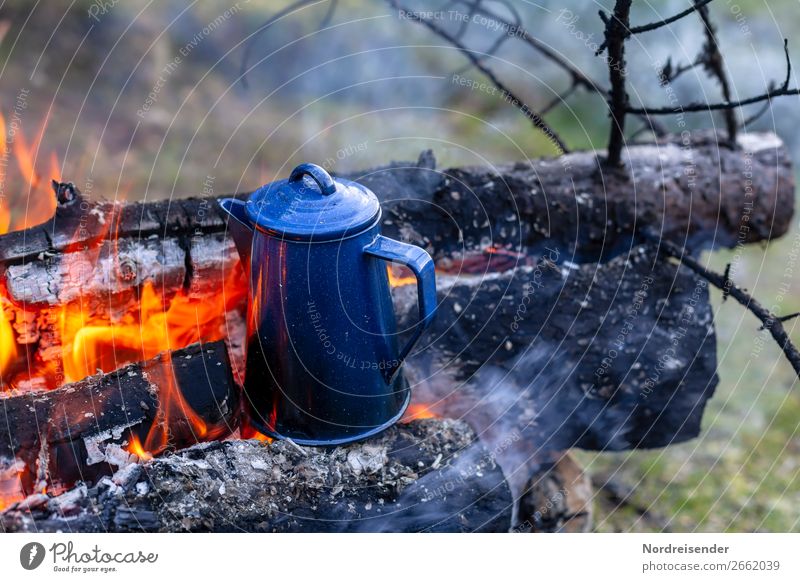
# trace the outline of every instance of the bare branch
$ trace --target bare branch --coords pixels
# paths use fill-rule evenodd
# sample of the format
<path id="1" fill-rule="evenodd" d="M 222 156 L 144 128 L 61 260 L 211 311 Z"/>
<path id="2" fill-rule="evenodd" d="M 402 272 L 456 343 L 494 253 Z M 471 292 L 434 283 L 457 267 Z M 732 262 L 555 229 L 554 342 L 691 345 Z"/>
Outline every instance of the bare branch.
<path id="1" fill-rule="evenodd" d="M 628 107 L 628 96 L 626 86 L 625 42 L 629 25 L 629 19 L 632 0 L 616 0 L 613 14 L 610 18 L 601 12 L 601 17 L 606 24 L 605 29 L 605 42 L 608 48 L 608 62 L 609 76 L 611 87 L 609 101 L 611 124 L 608 146 L 607 164 L 616 167 L 622 164 L 621 157 L 624 140 L 625 117 Z"/>
<path id="2" fill-rule="evenodd" d="M 699 0 L 691 7 L 677 14 L 663 20 L 643 25 L 637 27 L 629 28 L 626 33 L 626 38 L 638 34 L 655 30 L 673 23 L 689 15 L 695 11 L 709 4 L 712 0 Z M 599 55 L 607 48 L 607 40 L 598 48 L 596 54 Z M 605 20 L 607 17 L 603 12 L 600 17 Z"/>
<path id="3" fill-rule="evenodd" d="M 458 34 L 456 36 L 459 38 L 463 38 L 469 26 L 469 22 L 471 21 L 475 14 L 477 8 L 481 1 L 482 0 L 464 0 L 466 4 L 468 4 L 469 9 L 468 18 L 464 19 L 461 24 Z"/>
<path id="4" fill-rule="evenodd" d="M 666 63 L 659 73 L 659 81 L 661 86 L 665 86 L 674 81 L 682 74 L 696 67 L 700 63 L 696 62 L 686 65 L 680 65 L 673 67 L 671 58 L 668 58 Z"/>
<path id="5" fill-rule="evenodd" d="M 569 151 L 562 139 L 543 119 L 541 114 L 532 109 L 512 91 L 489 69 L 484 65 L 478 57 L 459 40 L 451 34 L 419 14 L 404 7 L 395 0 L 387 0 L 394 9 L 402 11 L 407 18 L 421 24 L 456 48 L 499 89 L 504 99 L 520 110 L 531 122 L 535 128 L 543 132 L 552 142 L 561 155 Z"/>
<path id="6" fill-rule="evenodd" d="M 771 101 L 766 101 L 758 110 L 749 117 L 743 120 L 742 127 L 746 127 L 752 123 L 756 121 L 762 116 L 770 109 L 771 105 Z M 769 92 L 774 89 L 774 82 L 771 82 L 768 88 Z"/>
<path id="7" fill-rule="evenodd" d="M 541 115 L 545 115 L 553 109 L 563 102 L 570 96 L 578 89 L 578 84 L 572 83 L 569 88 L 560 94 L 556 95 L 550 102 L 541 109 Z"/>
<path id="8" fill-rule="evenodd" d="M 493 22 L 503 29 L 503 39 L 517 38 L 542 55 L 569 75 L 572 79 L 572 83 L 590 92 L 607 98 L 608 90 L 579 70 L 546 44 L 533 37 L 522 25 L 521 18 L 512 5 L 504 1 L 500 2 L 514 15 L 514 22 L 508 21 L 492 10 L 485 8 L 485 2 L 479 0 L 474 12 Z M 655 119 L 647 116 L 639 116 L 656 136 L 665 136 L 668 130 Z M 446 5 L 447 7 L 458 4 L 467 4 L 470 0 L 453 0 Z M 491 48 L 485 55 L 477 55 L 482 60 L 494 53 Z M 551 103 L 559 103 L 564 102 L 556 97 Z M 470 65 L 459 70 L 459 74 L 468 69 Z M 543 114 L 550 111 L 553 107 L 547 107 Z M 495 46 L 491 47 L 496 51 L 500 47 Z M 574 92 L 569 90 L 570 95 Z M 470 3 L 470 7 L 475 6 Z"/>
<path id="9" fill-rule="evenodd" d="M 528 31 L 519 24 L 512 23 L 504 19 L 492 11 L 487 9 L 482 4 L 477 7 L 477 13 L 494 22 L 503 28 L 504 33 L 509 37 L 513 31 L 516 37 L 520 39 L 570 75 L 573 81 L 589 91 L 605 94 L 605 90 L 600 88 L 599 85 L 570 63 L 546 44 L 531 36 Z"/>
<path id="10" fill-rule="evenodd" d="M 709 74 L 716 78 L 721 88 L 723 99 L 728 103 L 732 98 L 730 85 L 726 71 L 724 59 L 720 50 L 715 27 L 711 19 L 708 7 L 704 5 L 699 7 L 699 0 L 695 0 L 699 17 L 703 23 L 706 40 L 701 54 L 698 60 Z M 728 109 L 723 111 L 728 137 L 728 141 L 731 145 L 735 145 L 738 126 L 735 109 Z"/>
<path id="11" fill-rule="evenodd" d="M 788 89 L 791 76 L 791 63 L 788 51 L 788 40 L 784 39 L 784 48 L 787 66 L 787 74 L 784 82 L 779 88 L 771 88 L 763 94 L 753 97 L 736 101 L 728 101 L 720 103 L 694 103 L 683 106 L 657 108 L 645 107 L 634 108 L 628 107 L 625 112 L 632 114 L 643 115 L 669 115 L 683 113 L 734 109 L 753 104 L 771 100 L 777 97 L 786 96 L 800 95 L 800 89 Z"/>
<path id="12" fill-rule="evenodd" d="M 659 245 L 659 250 L 674 258 L 722 291 L 725 297 L 729 296 L 733 298 L 757 317 L 762 323 L 761 329 L 768 330 L 800 378 L 800 353 L 791 340 L 782 323 L 798 315 L 794 314 L 782 317 L 774 314 L 763 306 L 747 292 L 732 283 L 728 277 L 728 268 L 725 275 L 709 270 L 692 257 L 686 249 L 650 233 L 642 233 L 644 237 Z"/>
<path id="13" fill-rule="evenodd" d="M 693 6 L 677 14 L 663 20 L 644 25 L 637 26 L 630 29 L 630 34 L 633 35 L 655 30 L 673 23 L 689 15 L 695 11 L 703 8 L 714 0 L 696 0 Z"/>

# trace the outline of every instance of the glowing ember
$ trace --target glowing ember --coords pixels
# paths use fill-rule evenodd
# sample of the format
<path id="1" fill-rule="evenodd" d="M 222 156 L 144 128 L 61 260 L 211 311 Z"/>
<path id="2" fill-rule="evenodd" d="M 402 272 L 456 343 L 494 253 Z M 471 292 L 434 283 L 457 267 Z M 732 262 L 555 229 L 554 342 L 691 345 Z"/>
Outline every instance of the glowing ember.
<path id="1" fill-rule="evenodd" d="M 419 403 L 411 403 L 408 407 L 401 421 L 402 422 L 409 422 L 413 420 L 417 420 L 433 418 L 440 418 L 440 416 L 432 410 L 431 405 Z"/>
<path id="2" fill-rule="evenodd" d="M 4 286 L 0 286 L 0 386 L 2 386 L 2 381 L 8 369 L 17 360 L 17 346 L 12 325 L 6 315 L 4 298 L 5 294 L 5 290 Z"/>
<path id="3" fill-rule="evenodd" d="M 16 461 L 7 466 L 0 462 L 0 511 L 25 497 L 22 486 L 21 477 L 24 470 L 24 464 L 20 461 Z"/>

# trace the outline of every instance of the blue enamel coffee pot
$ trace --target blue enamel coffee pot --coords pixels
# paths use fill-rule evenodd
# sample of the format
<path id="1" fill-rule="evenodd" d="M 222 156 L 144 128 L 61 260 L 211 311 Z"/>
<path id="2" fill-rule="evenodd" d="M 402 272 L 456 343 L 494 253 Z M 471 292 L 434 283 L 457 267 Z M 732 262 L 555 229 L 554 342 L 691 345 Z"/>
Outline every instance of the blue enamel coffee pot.
<path id="1" fill-rule="evenodd" d="M 436 309 L 436 292 L 433 260 L 424 250 L 380 235 L 381 207 L 375 194 L 357 182 L 333 178 L 319 165 L 303 164 L 294 169 L 289 179 L 267 184 L 252 194 L 246 202 L 231 198 L 221 200 L 220 205 L 233 219 L 228 223 L 249 277 L 246 366 L 243 398 L 250 423 L 265 434 L 277 438 L 289 438 L 302 445 L 338 445 L 372 436 L 394 424 L 402 415 L 410 400 L 410 389 L 401 371 L 404 360 L 432 320 Z M 410 269 L 417 278 L 419 320 L 406 344 L 400 348 L 385 261 L 400 263 Z"/>

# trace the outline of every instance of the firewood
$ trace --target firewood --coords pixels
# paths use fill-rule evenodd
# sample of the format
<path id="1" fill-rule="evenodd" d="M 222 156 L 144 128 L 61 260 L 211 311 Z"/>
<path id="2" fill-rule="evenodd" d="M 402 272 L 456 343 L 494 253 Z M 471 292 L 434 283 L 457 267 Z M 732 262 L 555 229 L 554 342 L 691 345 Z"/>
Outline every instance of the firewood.
<path id="1" fill-rule="evenodd" d="M 445 532 L 507 532 L 511 526 L 512 496 L 500 468 L 464 422 L 445 419 L 431 419 L 398 425 L 367 441 L 333 449 L 299 447 L 285 440 L 268 444 L 248 439 L 201 444 L 178 453 L 142 464 L 133 464 L 92 487 L 82 486 L 58 497 L 33 499 L 0 515 L 0 529 L 11 531 L 106 531 L 119 532 L 142 531 L 179 532 L 183 531 L 332 532 L 401 532 L 422 531 Z"/>
<path id="2" fill-rule="evenodd" d="M 784 234 L 790 225 L 794 201 L 794 181 L 789 157 L 781 141 L 772 134 L 740 135 L 740 149 L 721 148 L 712 134 L 699 132 L 687 136 L 688 148 L 677 135 L 663 138 L 658 144 L 631 146 L 624 173 L 598 166 L 596 152 L 579 152 L 551 160 L 545 159 L 494 168 L 464 168 L 437 172 L 431 152 L 424 153 L 417 163 L 398 163 L 351 177 L 372 188 L 384 201 L 384 234 L 425 246 L 442 263 L 478 249 L 506 247 L 534 255 L 545 246 L 558 249 L 562 260 L 588 264 L 620 254 L 636 242 L 642 227 L 684 245 L 730 245 L 773 238 Z M 141 287 L 151 283 L 167 301 L 180 292 L 196 300 L 220 296 L 225 281 L 235 281 L 233 288 L 245 289 L 234 244 L 226 232 L 226 220 L 213 198 L 114 204 L 87 200 L 78 195 L 60 198 L 55 217 L 43 226 L 0 236 L 0 276 L 4 276 L 8 299 L 2 306 L 14 326 L 17 343 L 60 374 L 62 342 L 57 324 L 63 303 L 80 299 L 82 315 L 112 318 L 136 308 Z M 230 345 L 233 354 L 243 347 Z"/>
<path id="3" fill-rule="evenodd" d="M 461 276 L 438 276 L 440 304 L 435 323 L 407 364 L 417 401 L 435 404 L 432 410 L 446 416 L 467 418 L 485 437 L 484 428 L 499 435 L 518 434 L 527 444 L 542 450 L 561 451 L 575 446 L 593 451 L 659 447 L 687 440 L 699 434 L 704 407 L 718 383 L 713 313 L 708 298 L 708 284 L 691 271 L 659 256 L 654 248 L 640 246 L 603 264 L 557 264 L 558 251 L 546 251 L 538 260 L 506 272 Z M 402 330 L 415 322 L 415 287 L 409 286 L 395 289 Z"/>
<path id="4" fill-rule="evenodd" d="M 351 176 L 371 188 L 384 201 L 386 233 L 425 246 L 438 258 L 477 246 L 506 246 L 516 249 L 546 244 L 560 248 L 577 263 L 612 257 L 637 239 L 638 230 L 646 227 L 675 242 L 707 247 L 732 246 L 780 237 L 790 229 L 794 205 L 794 179 L 790 156 L 778 136 L 764 132 L 739 136 L 739 150 L 721 146 L 713 132 L 696 132 L 682 136 L 670 135 L 653 144 L 632 145 L 626 148 L 625 171 L 617 171 L 601 165 L 604 152 L 577 152 L 551 159 L 538 159 L 493 167 L 465 167 L 437 172 L 431 154 L 421 156 L 419 164 L 400 164 Z"/>
<path id="5" fill-rule="evenodd" d="M 598 166 L 599 152 L 578 152 L 555 159 L 540 159 L 488 168 L 473 167 L 438 171 L 431 152 L 424 152 L 417 163 L 398 163 L 350 176 L 371 188 L 384 202 L 384 233 L 422 243 L 438 257 L 489 244 L 529 247 L 541 242 L 560 247 L 582 260 L 608 256 L 635 237 L 638 228 L 645 226 L 683 244 L 687 236 L 703 243 L 728 246 L 780 237 L 789 229 L 794 205 L 794 181 L 789 154 L 777 135 L 765 133 L 740 136 L 740 149 L 721 148 L 712 133 L 696 132 L 684 139 L 673 134 L 655 143 L 628 147 L 627 171 L 621 174 Z M 55 217 L 41 226 L 0 236 L 0 267 L 31 265 L 6 271 L 13 299 L 45 304 L 52 300 L 46 289 L 25 289 L 14 281 L 32 270 L 41 270 L 52 288 L 59 290 L 69 271 L 59 256 L 69 249 L 89 254 L 105 240 L 134 239 L 144 250 L 139 254 L 126 247 L 134 273 L 109 271 L 110 283 L 134 286 L 149 276 L 141 261 L 153 254 L 144 251 L 154 236 L 169 250 L 166 257 L 157 256 L 161 269 L 180 270 L 189 280 L 199 267 L 191 263 L 195 255 L 206 255 L 210 250 L 194 251 L 197 244 L 211 245 L 213 255 L 218 262 L 234 251 L 231 245 L 218 240 L 206 242 L 206 235 L 226 232 L 226 220 L 214 199 L 190 198 L 172 201 L 120 204 L 88 201 L 79 196 L 66 203 L 59 203 Z M 174 245 L 183 251 L 173 255 Z"/>
<path id="6" fill-rule="evenodd" d="M 538 470 L 530 479 L 519 503 L 518 522 L 513 530 L 522 533 L 565 532 L 574 533 L 583 533 L 591 530 L 593 519 L 593 495 L 592 480 L 568 451 L 554 455 L 540 466 Z"/>
<path id="7" fill-rule="evenodd" d="M 88 481 L 111 472 L 114 465 L 127 464 L 131 454 L 125 449 L 135 435 L 143 444 L 153 427 L 167 438 L 166 449 L 184 448 L 204 438 L 224 436 L 234 431 L 237 425 L 238 389 L 233 380 L 230 361 L 223 341 L 201 345 L 197 344 L 159 356 L 146 362 L 128 365 L 113 373 L 96 375 L 52 391 L 27 393 L 15 396 L 0 393 L 4 430 L 0 430 L 0 464 L 19 466 L 22 491 L 27 494 L 45 488 L 57 491 L 71 486 L 78 480 Z M 204 427 L 205 435 L 198 434 L 198 422 L 193 423 L 193 414 Z"/>
<path id="8" fill-rule="evenodd" d="M 384 231 L 388 235 L 423 244 L 438 256 L 440 265 L 460 264 L 464 250 L 507 245 L 522 252 L 519 269 L 456 281 L 440 274 L 442 305 L 436 328 L 446 339 L 437 341 L 435 355 L 448 366 L 445 385 L 466 381 L 467 402 L 481 401 L 490 390 L 483 375 L 498 369 L 520 395 L 519 420 L 535 441 L 557 450 L 574 446 L 617 449 L 658 446 L 696 436 L 704 404 L 716 384 L 714 335 L 706 289 L 697 278 L 638 247 L 626 255 L 642 223 L 670 238 L 700 241 L 712 232 L 716 243 L 731 244 L 767 239 L 786 232 L 793 212 L 794 186 L 788 154 L 774 134 L 742 135 L 739 150 L 721 149 L 711 135 L 691 134 L 691 148 L 682 149 L 674 136 L 654 145 L 632 146 L 625 174 L 599 170 L 595 153 L 574 153 L 555 160 L 540 160 L 491 170 L 476 168 L 437 172 L 430 153 L 415 164 L 396 164 L 355 178 L 372 188 L 385 201 Z M 61 356 L 56 309 L 80 293 L 90 312 L 112 314 L 136 304 L 138 290 L 148 281 L 168 297 L 181 291 L 199 299 L 220 296 L 224 279 L 239 267 L 238 256 L 226 231 L 226 221 L 212 199 L 191 199 L 150 203 L 114 204 L 87 201 L 78 196 L 60 202 L 54 219 L 41 227 L 0 237 L 0 260 L 10 301 L 4 308 L 13 321 L 17 340 L 44 361 L 57 364 Z M 636 331 L 614 358 L 609 356 L 652 259 L 654 280 L 646 297 L 647 317 L 638 317 Z M 666 367 L 660 359 L 679 329 L 683 329 L 674 360 Z M 539 406 L 538 421 L 529 426 L 523 421 L 531 404 Z M 535 262 L 554 251 L 558 256 L 553 265 Z M 690 306 L 698 312 L 684 325 L 683 312 Z M 422 369 L 422 355 L 410 362 L 410 371 Z M 87 269 L 93 256 L 101 258 L 97 269 Z M 413 310 L 414 298 L 407 298 L 405 312 Z M 555 401 L 569 407 L 555 411 Z M 523 382 L 527 373 L 538 382 Z M 551 432 L 550 418 L 560 429 Z"/>

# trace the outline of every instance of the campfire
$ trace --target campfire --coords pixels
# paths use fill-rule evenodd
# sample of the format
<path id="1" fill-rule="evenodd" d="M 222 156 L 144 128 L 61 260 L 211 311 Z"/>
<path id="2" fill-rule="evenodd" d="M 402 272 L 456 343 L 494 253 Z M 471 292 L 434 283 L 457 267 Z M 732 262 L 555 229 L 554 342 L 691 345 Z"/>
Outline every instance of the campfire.
<path id="1" fill-rule="evenodd" d="M 231 256 L 224 257 L 213 283 L 203 282 L 194 268 L 209 270 L 209 264 L 164 263 L 168 267 L 184 269 L 176 277 L 172 272 L 144 273 L 137 272 L 158 254 L 158 243 L 130 249 L 130 231 L 123 232 L 132 205 L 88 202 L 72 184 L 59 182 L 57 159 L 52 155 L 49 173 L 40 173 L 32 166 L 40 138 L 29 145 L 19 132 L 11 148 L 2 147 L 16 165 L 18 182 L 3 179 L 5 184 L 23 184 L 11 200 L 33 199 L 38 203 L 13 224 L 6 207 L 0 234 L 23 235 L 33 226 L 55 229 L 62 243 L 56 294 L 35 298 L 29 294 L 29 277 L 52 277 L 46 250 L 36 256 L 33 264 L 23 260 L 9 268 L 16 272 L 11 293 L 3 280 L 0 284 L 0 383 L 8 420 L 13 418 L 14 403 L 65 392 L 78 396 L 63 401 L 67 422 L 75 428 L 82 424 L 91 434 L 113 432 L 113 459 L 100 450 L 74 451 L 74 463 L 68 462 L 69 452 L 65 448 L 59 460 L 43 459 L 44 448 L 53 438 L 46 427 L 54 418 L 34 418 L 38 452 L 31 448 L 25 461 L 9 456 L 0 468 L 0 511 L 34 494 L 61 494 L 80 480 L 112 472 L 127 463 L 149 460 L 162 453 L 201 442 L 238 437 L 263 441 L 272 440 L 236 418 L 232 407 L 227 418 L 212 420 L 197 412 L 184 394 L 186 376 L 176 371 L 175 360 L 215 351 L 207 346 L 232 354 L 220 362 L 239 384 L 244 363 L 241 345 L 228 341 L 226 348 L 219 340 L 242 337 L 247 286 L 240 263 Z M 99 380 L 118 370 L 154 377 L 158 392 L 148 427 L 117 426 L 103 421 L 107 409 L 82 399 Z M 387 266 L 391 286 L 402 287 L 416 282 L 403 267 Z M 424 404 L 413 404 L 406 413 L 407 419 L 433 419 L 436 415 Z M 188 228 L 164 244 L 168 252 L 182 248 Z M 207 201 L 195 201 L 199 216 L 206 211 Z M 18 427 L 8 425 L 12 441 L 18 440 Z M 225 388 L 232 392 L 233 380 L 226 378 Z M 90 467 L 100 460 L 108 467 Z M 129 400 L 126 394 L 121 399 L 123 408 Z M 86 230 L 91 219 L 94 231 Z M 202 236 L 202 228 L 192 236 Z"/>
<path id="2" fill-rule="evenodd" d="M 85 198 L 73 184 L 30 169 L 31 152 L 15 142 L 13 157 L 29 191 L 50 201 L 0 238 L 1 286 L 0 366 L 5 424 L 0 439 L 0 501 L 5 529 L 51 529 L 120 530 L 225 529 L 233 522 L 271 531 L 342 531 L 354 518 L 363 530 L 509 528 L 515 498 L 528 508 L 537 506 L 526 497 L 537 474 L 571 447 L 610 451 L 670 445 L 698 435 L 703 408 L 717 381 L 713 323 L 706 282 L 635 234 L 631 226 L 644 219 L 675 241 L 688 230 L 694 245 L 708 246 L 708 229 L 725 213 L 715 244 L 736 245 L 740 215 L 748 213 L 753 241 L 781 235 L 791 216 L 772 212 L 794 199 L 791 169 L 783 146 L 772 134 L 743 136 L 743 150 L 720 150 L 711 135 L 694 135 L 695 162 L 725 157 L 724 164 L 709 163 L 705 179 L 725 185 L 716 199 L 695 200 L 691 214 L 682 211 L 687 187 L 685 160 L 674 141 L 630 148 L 629 164 L 639 175 L 636 206 L 602 196 L 594 180 L 595 164 L 591 152 L 567 155 L 572 182 L 586 194 L 581 199 L 563 187 L 563 164 L 547 160 L 490 171 L 480 168 L 437 170 L 430 151 L 414 163 L 398 164 L 356 178 L 385 198 L 383 232 L 426 248 L 436 260 L 439 315 L 433 328 L 406 364 L 414 398 L 401 425 L 363 443 L 327 450 L 302 448 L 289 441 L 273 441 L 242 420 L 239 412 L 247 286 L 225 216 L 214 199 L 192 198 L 160 202 L 109 202 Z M 415 277 L 392 265 L 387 269 L 401 329 L 416 318 Z M 752 207 L 739 200 L 737 179 L 719 168 L 737 167 L 745 155 L 759 177 Z M 202 517 L 191 518 L 195 493 L 158 505 L 167 491 L 194 490 L 220 498 L 212 505 L 194 507 Z M 390 508 L 406 507 L 425 504 L 428 521 L 414 510 L 389 520 Z M 328 507 L 323 528 L 308 512 L 322 504 Z M 235 489 L 247 508 L 220 493 Z M 676 175 L 665 198 L 662 175 Z"/>

